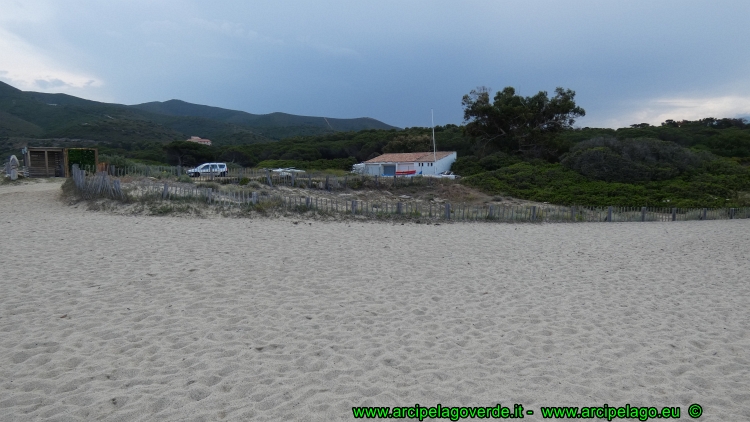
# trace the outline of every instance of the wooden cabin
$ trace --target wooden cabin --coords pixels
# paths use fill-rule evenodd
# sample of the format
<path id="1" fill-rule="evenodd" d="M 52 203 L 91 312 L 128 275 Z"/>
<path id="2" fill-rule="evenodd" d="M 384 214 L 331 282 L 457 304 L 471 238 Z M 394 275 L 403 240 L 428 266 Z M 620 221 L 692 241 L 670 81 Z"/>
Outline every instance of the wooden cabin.
<path id="1" fill-rule="evenodd" d="M 95 162 L 94 165 L 98 164 L 98 150 L 95 148 L 72 148 L 50 147 L 27 147 L 24 159 L 28 172 L 28 177 L 69 177 L 69 151 L 84 149 L 94 151 Z"/>

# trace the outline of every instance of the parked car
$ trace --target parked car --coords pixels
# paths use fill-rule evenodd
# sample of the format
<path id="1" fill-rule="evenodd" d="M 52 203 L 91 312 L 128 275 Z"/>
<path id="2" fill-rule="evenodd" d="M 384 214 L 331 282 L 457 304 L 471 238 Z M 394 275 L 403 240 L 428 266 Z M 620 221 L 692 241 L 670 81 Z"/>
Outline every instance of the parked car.
<path id="1" fill-rule="evenodd" d="M 351 173 L 358 174 L 364 174 L 365 172 L 365 164 L 363 163 L 353 164 Z"/>
<path id="2" fill-rule="evenodd" d="M 303 173 L 306 171 L 299 169 L 297 169 L 293 167 L 288 167 L 290 168 L 279 168 L 271 170 L 272 172 L 277 173 L 281 176 L 291 176 L 293 172 L 294 173 Z"/>
<path id="3" fill-rule="evenodd" d="M 204 163 L 194 168 L 187 170 L 187 174 L 192 177 L 207 176 L 213 175 L 216 176 L 227 176 L 228 171 L 226 163 Z"/>
<path id="4" fill-rule="evenodd" d="M 423 175 L 426 177 L 443 178 L 447 179 L 456 180 L 460 178 L 461 176 L 455 174 L 451 171 L 446 171 L 433 175 Z"/>

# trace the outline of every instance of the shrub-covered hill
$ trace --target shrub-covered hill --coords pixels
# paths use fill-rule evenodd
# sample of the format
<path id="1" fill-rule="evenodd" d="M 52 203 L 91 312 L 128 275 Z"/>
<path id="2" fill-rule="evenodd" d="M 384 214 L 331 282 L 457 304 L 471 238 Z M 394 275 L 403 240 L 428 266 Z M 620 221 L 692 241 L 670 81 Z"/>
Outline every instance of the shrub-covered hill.
<path id="1" fill-rule="evenodd" d="M 176 100 L 160 103 L 150 103 L 131 106 L 91 101 L 64 94 L 52 94 L 22 91 L 0 81 L 0 140 L 6 141 L 10 138 L 25 138 L 45 140 L 45 144 L 54 144 L 53 138 L 80 139 L 86 141 L 95 141 L 101 144 L 149 142 L 164 143 L 186 139 L 190 136 L 199 136 L 211 139 L 216 146 L 248 144 L 260 142 L 270 142 L 289 137 L 371 129 L 396 129 L 391 126 L 370 118 L 347 119 L 301 116 L 279 113 L 260 115 L 187 103 Z M 0 154 L 5 155 L 18 152 L 1 149 Z"/>
<path id="2" fill-rule="evenodd" d="M 647 138 L 636 139 L 596 138 L 578 143 L 562 159 L 561 163 L 550 163 L 539 161 L 515 162 L 507 157 L 498 157 L 498 161 L 505 160 L 506 165 L 465 178 L 464 183 L 490 194 L 508 195 L 525 199 L 566 205 L 680 207 L 733 207 L 750 205 L 750 169 L 732 160 L 703 151 L 694 151 L 670 142 Z"/>

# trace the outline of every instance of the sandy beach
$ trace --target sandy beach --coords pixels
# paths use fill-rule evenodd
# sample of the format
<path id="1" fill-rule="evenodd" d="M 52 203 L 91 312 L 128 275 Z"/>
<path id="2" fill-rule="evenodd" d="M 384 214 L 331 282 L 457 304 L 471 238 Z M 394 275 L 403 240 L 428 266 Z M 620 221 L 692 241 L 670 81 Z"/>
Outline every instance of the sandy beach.
<path id="1" fill-rule="evenodd" d="M 352 406 L 511 406 L 516 403 L 537 411 L 526 420 L 541 420 L 541 406 L 679 406 L 685 420 L 689 404 L 701 404 L 705 421 L 750 421 L 750 220 L 653 223 L 510 224 L 464 223 L 434 225 L 406 223 L 292 221 L 288 219 L 137 217 L 89 211 L 84 204 L 69 205 L 59 199 L 60 181 L 0 187 L 0 420 L 212 421 L 353 420 Z"/>

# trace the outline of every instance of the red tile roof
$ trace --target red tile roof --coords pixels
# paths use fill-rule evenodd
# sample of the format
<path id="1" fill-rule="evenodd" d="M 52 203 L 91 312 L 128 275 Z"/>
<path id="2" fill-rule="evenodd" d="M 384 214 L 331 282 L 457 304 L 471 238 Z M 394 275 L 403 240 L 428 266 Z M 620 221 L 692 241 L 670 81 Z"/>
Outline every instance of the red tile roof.
<path id="1" fill-rule="evenodd" d="M 203 139 L 199 137 L 195 136 L 190 136 L 192 137 L 186 141 L 191 142 L 193 142 L 206 145 L 211 146 L 212 144 L 211 140 L 207 139 Z"/>
<path id="2" fill-rule="evenodd" d="M 437 151 L 434 156 L 432 152 L 399 153 L 387 153 L 366 161 L 364 163 L 381 163 L 388 162 L 386 163 L 420 162 L 434 162 L 434 157 L 440 160 L 456 152 L 452 151 Z"/>

